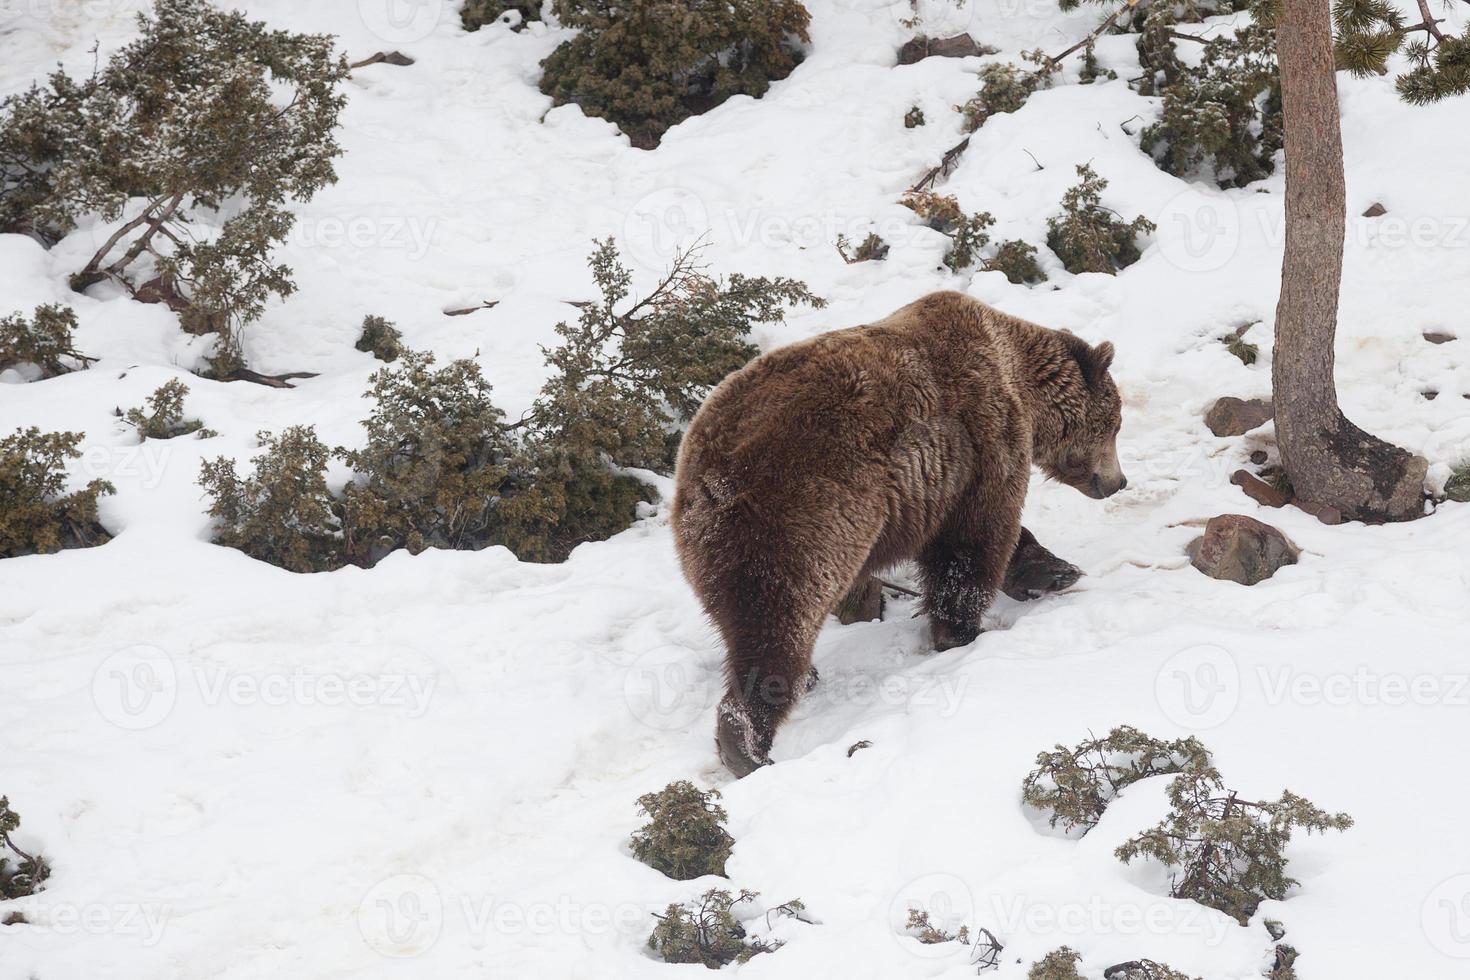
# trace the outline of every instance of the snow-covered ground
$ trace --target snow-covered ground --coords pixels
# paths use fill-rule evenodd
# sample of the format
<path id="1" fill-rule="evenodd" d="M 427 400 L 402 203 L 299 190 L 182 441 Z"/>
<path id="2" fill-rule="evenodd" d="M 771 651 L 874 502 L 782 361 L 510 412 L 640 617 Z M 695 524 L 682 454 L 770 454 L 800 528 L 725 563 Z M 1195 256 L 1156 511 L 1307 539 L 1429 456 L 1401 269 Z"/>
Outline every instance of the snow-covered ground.
<path id="1" fill-rule="evenodd" d="M 993 236 L 1044 242 L 1046 220 L 1084 161 L 1110 181 L 1105 204 L 1159 222 L 1142 260 L 1119 276 L 1070 276 L 1042 249 L 1050 283 L 1035 289 L 935 270 L 946 243 L 894 202 L 962 134 L 952 106 L 973 94 L 979 58 L 895 66 L 908 0 L 812 0 L 811 56 L 762 100 L 739 98 L 673 129 L 654 153 L 537 92 L 538 63 L 566 34 L 552 26 L 461 32 L 454 0 L 254 0 L 241 6 L 279 27 L 336 33 L 353 59 L 398 48 L 418 61 L 358 69 L 343 118 L 340 181 L 304 206 L 284 256 L 301 291 L 247 329 L 246 352 L 256 370 L 321 372 L 290 391 L 192 378 L 204 350 L 164 308 L 66 287 L 97 238 L 89 226 L 48 252 L 27 238 L 0 235 L 0 315 L 50 301 L 74 305 L 91 370 L 33 384 L 0 384 L 0 425 L 85 431 L 76 480 L 105 475 L 119 488 L 101 507 L 115 540 L 100 548 L 0 561 L 0 784 L 25 821 L 17 842 L 43 848 L 56 870 L 44 891 L 20 904 L 32 924 L 0 927 L 0 978 L 702 977 L 702 967 L 662 965 L 643 949 L 654 911 L 715 886 L 753 889 L 773 905 L 800 896 L 817 924 L 779 923 L 786 947 L 731 970 L 757 977 L 971 977 L 968 947 L 920 944 L 901 929 L 910 904 L 1005 940 L 1004 979 L 1062 943 L 1081 951 L 1090 978 L 1120 960 L 1149 957 L 1210 980 L 1259 977 L 1272 947 L 1262 919 L 1283 921 L 1303 979 L 1464 977 L 1470 968 L 1470 792 L 1462 756 L 1470 721 L 1470 506 L 1450 504 L 1415 525 L 1324 527 L 1296 509 L 1259 512 L 1305 549 L 1301 562 L 1252 589 L 1203 577 L 1182 555 L 1204 518 L 1259 511 L 1227 478 L 1270 434 L 1215 439 L 1200 418 L 1215 396 L 1269 394 L 1270 328 L 1280 270 L 1282 177 L 1226 193 L 1161 173 L 1130 137 L 1159 111 L 1125 84 L 1137 67 L 1132 38 L 1103 38 L 1097 53 L 1120 79 L 1052 88 L 980 130 L 943 190 L 998 219 Z M 831 302 L 756 336 L 765 348 L 875 318 L 934 288 L 961 288 L 1010 312 L 1117 344 L 1127 490 L 1102 503 L 1037 480 L 1025 522 L 1088 575 L 1067 594 L 995 608 L 990 629 L 968 648 L 930 655 L 908 604 L 891 602 L 886 622 L 825 629 L 815 655 L 823 680 L 776 739 L 776 765 L 731 783 L 712 752 L 722 653 L 674 561 L 665 510 L 555 566 L 520 564 L 507 552 L 395 554 L 374 569 L 296 576 L 210 544 L 197 477 L 201 457 L 252 455 L 255 431 L 313 422 L 327 443 L 357 442 L 372 359 L 351 347 L 366 312 L 394 319 L 412 346 L 479 361 L 508 412 L 524 409 L 544 377 L 539 347 L 593 290 L 584 260 L 594 238 L 616 235 L 646 287 L 679 244 L 707 229 L 716 271 L 798 276 Z M 1465 194 L 1468 101 L 1405 107 L 1387 79 L 1340 79 L 1350 215 L 1338 358 L 1339 392 L 1355 421 L 1442 464 L 1470 450 L 1470 203 Z M 1246 925 L 1170 897 L 1158 867 L 1115 861 L 1112 848 L 1165 812 L 1161 779 L 1130 788 L 1083 841 L 1061 838 L 1019 804 L 1019 784 L 1038 751 L 1122 722 L 1164 738 L 1198 733 L 1243 794 L 1297 793 L 1358 820 L 1350 832 L 1293 841 L 1290 871 L 1302 884 Z M 721 788 L 736 843 L 727 881 L 672 882 L 629 856 L 635 797 L 680 777 Z M 59 61 L 75 73 L 129 37 L 137 2 L 57 2 L 0 7 L 0 94 L 18 90 Z M 1027 48 L 1060 51 L 1092 29 L 1101 8 L 1061 14 L 1051 0 L 973 0 L 957 11 L 923 0 L 933 34 L 968 29 L 1012 58 Z M 190 383 L 189 410 L 221 435 L 141 445 L 113 416 L 174 376 Z M 895 247 L 886 262 L 844 265 L 830 243 L 875 228 Z M 1261 361 L 1245 368 L 1215 338 L 1254 320 Z M 442 312 L 485 300 L 497 307 L 457 318 Z M 1428 328 L 1460 334 L 1440 347 L 1421 339 Z M 913 104 L 929 125 L 903 128 Z"/>

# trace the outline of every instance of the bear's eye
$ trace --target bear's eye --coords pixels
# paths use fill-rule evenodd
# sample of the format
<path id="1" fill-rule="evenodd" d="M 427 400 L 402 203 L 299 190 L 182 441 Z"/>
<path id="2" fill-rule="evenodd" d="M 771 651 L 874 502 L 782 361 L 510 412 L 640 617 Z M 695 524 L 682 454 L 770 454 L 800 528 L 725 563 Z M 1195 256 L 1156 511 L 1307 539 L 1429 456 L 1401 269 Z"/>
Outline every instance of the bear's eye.
<path id="1" fill-rule="evenodd" d="M 1061 469 L 1064 475 L 1070 478 L 1081 478 L 1089 474 L 1091 469 L 1087 461 L 1068 456 L 1063 460 Z"/>

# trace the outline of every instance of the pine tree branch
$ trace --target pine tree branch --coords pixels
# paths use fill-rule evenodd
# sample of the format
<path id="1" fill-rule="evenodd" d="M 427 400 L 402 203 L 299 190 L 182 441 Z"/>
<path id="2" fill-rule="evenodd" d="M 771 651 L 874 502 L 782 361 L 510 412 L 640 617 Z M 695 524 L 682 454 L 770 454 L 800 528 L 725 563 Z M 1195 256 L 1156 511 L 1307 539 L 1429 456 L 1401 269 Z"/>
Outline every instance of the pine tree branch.
<path id="1" fill-rule="evenodd" d="M 1426 30 L 1439 42 L 1445 41 L 1445 37 L 1438 27 L 1439 20 L 1434 19 L 1428 5 L 1428 0 L 1417 0 L 1417 4 L 1423 19 L 1423 23 L 1407 30 L 1411 31 L 1418 30 Z"/>
<path id="2" fill-rule="evenodd" d="M 1116 10 L 1100 24 L 1088 35 L 1056 56 L 1048 58 L 1042 70 L 1043 74 L 1049 74 L 1057 69 L 1063 60 L 1077 51 L 1093 43 L 1100 34 L 1113 26 L 1121 15 L 1137 6 L 1140 0 L 1125 0 L 1124 5 Z"/>

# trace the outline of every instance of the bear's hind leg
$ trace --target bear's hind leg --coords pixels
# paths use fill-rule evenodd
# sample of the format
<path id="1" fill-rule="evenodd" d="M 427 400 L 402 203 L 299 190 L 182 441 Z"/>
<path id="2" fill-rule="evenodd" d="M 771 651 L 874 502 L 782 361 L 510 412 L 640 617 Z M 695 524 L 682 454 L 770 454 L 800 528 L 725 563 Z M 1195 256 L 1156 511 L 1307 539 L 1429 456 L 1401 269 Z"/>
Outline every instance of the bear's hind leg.
<path id="1" fill-rule="evenodd" d="M 721 760 L 738 778 L 770 762 L 769 753 L 776 730 L 799 698 L 815 683 L 811 655 L 817 632 L 826 613 L 825 606 L 813 610 L 789 609 L 732 631 L 735 635 L 727 635 L 728 690 L 717 712 L 716 742 Z"/>

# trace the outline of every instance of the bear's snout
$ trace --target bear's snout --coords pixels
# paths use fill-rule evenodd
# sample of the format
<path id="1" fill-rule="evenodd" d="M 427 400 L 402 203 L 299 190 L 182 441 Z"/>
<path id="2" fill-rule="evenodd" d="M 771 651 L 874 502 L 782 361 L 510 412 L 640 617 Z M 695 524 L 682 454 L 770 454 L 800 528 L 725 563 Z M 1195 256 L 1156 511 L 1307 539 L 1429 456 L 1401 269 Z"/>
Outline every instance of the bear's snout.
<path id="1" fill-rule="evenodd" d="M 1096 473 L 1092 476 L 1088 493 L 1095 499 L 1102 499 L 1109 497 L 1127 487 L 1127 478 L 1120 472 L 1114 478 L 1106 478 L 1101 474 Z"/>
<path id="2" fill-rule="evenodd" d="M 1127 480 L 1122 470 L 1117 456 L 1116 445 L 1111 445 L 1098 461 L 1085 492 L 1094 499 L 1102 499 L 1113 495 L 1127 486 Z"/>

